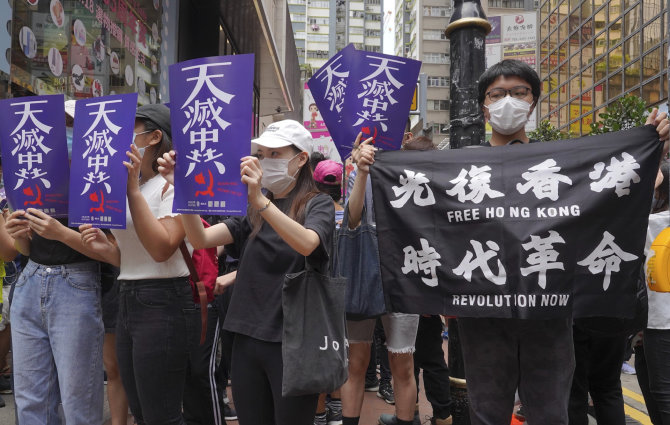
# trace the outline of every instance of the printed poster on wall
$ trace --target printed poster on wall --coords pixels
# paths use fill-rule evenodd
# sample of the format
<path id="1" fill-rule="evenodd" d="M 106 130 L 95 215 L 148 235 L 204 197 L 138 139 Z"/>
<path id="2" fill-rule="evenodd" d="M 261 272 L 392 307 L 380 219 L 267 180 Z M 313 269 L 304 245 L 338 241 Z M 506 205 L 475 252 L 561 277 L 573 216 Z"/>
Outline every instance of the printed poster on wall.
<path id="1" fill-rule="evenodd" d="M 22 97 L 0 100 L 0 116 L 5 118 L 0 121 L 0 138 L 3 157 L 3 178 L 8 201 L 13 210 L 32 208 L 40 210 L 54 217 L 67 217 L 68 207 L 68 182 L 69 176 L 68 155 L 65 126 L 64 95 L 40 96 Z"/>
<path id="2" fill-rule="evenodd" d="M 126 152 L 130 150 L 133 136 L 137 99 L 137 93 L 125 94 L 77 100 L 75 107 L 76 120 L 74 121 L 69 200 L 69 226 L 74 227 L 88 223 L 100 228 L 111 228 L 122 229 L 126 228 L 126 201 L 128 170 L 122 163 L 127 160 Z"/>
<path id="3" fill-rule="evenodd" d="M 501 318 L 546 319 L 569 317 L 632 317 L 636 302 L 637 283 L 642 262 L 649 210 L 662 147 L 654 126 L 645 126 L 625 131 L 556 142 L 514 145 L 491 148 L 449 150 L 425 152 L 379 152 L 371 171 L 382 275 L 388 307 L 394 312 Z"/>
<path id="4" fill-rule="evenodd" d="M 170 66 L 170 103 L 173 143 L 178 156 L 175 171 L 175 194 L 172 212 L 224 215 L 245 215 L 247 210 L 247 189 L 240 179 L 240 158 L 250 155 L 253 99 L 254 54 L 200 58 L 176 64 Z"/>
<path id="5" fill-rule="evenodd" d="M 508 15 L 502 15 L 502 42 L 506 44 L 509 43 L 522 43 L 535 42 L 537 37 L 536 13 L 522 13 L 524 14 Z"/>
<path id="6" fill-rule="evenodd" d="M 486 44 L 492 44 L 501 43 L 501 32 L 502 28 L 501 27 L 502 23 L 501 16 L 489 16 L 487 19 L 491 25 L 491 29 L 490 33 L 486 37 Z"/>

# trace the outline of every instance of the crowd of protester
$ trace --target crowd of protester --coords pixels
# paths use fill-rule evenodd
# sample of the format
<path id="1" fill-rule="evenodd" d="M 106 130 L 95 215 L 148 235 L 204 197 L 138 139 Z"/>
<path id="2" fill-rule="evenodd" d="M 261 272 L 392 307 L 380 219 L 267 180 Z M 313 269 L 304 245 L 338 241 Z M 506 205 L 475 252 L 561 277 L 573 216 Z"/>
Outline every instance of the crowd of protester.
<path id="1" fill-rule="evenodd" d="M 354 230 L 363 221 L 374 225 L 374 210 L 369 173 L 377 151 L 371 139 L 356 138 L 351 155 L 353 171 L 313 150 L 311 133 L 302 124 L 287 119 L 273 123 L 250 146 L 252 155 L 240 159 L 240 177 L 248 192 L 248 214 L 238 218 L 173 213 L 175 154 L 172 144 L 169 109 L 162 105 L 147 105 L 137 109 L 133 140 L 127 151 L 127 228 L 109 232 L 87 225 L 69 229 L 66 218 L 55 218 L 35 209 L 9 211 L 6 204 L 0 217 L 0 273 L 4 278 L 0 332 L 0 394 L 14 393 L 18 423 L 22 425 L 61 424 L 102 425 L 105 379 L 112 425 L 220 424 L 237 419 L 241 425 L 358 425 L 367 390 L 396 409 L 377 418 L 380 425 L 452 424 L 452 401 L 443 341 L 443 317 L 389 312 L 375 319 L 347 320 L 348 378 L 341 388 L 330 393 L 282 396 L 282 286 L 286 276 L 304 270 L 306 264 L 328 262 L 336 248 L 334 239 L 342 224 Z M 635 369 L 653 425 L 670 425 L 670 295 L 646 290 L 645 273 L 641 271 L 638 297 L 644 316 L 634 323 L 610 318 L 533 320 L 486 318 L 458 318 L 472 425 L 508 425 L 513 415 L 533 425 L 587 425 L 590 395 L 599 425 L 626 424 L 620 374 L 634 348 Z M 540 96 L 541 84 L 534 70 L 520 61 L 505 60 L 489 68 L 479 79 L 479 103 L 493 133 L 488 146 L 533 143 L 524 127 Z M 670 225 L 668 209 L 668 162 L 659 167 L 647 238 L 646 253 L 657 234 Z M 207 303 L 201 306 L 192 281 L 187 257 L 200 250 L 211 250 L 215 258 Z M 406 133 L 401 150 L 435 150 L 431 139 Z M 665 113 L 652 112 L 647 119 L 667 145 L 670 128 Z M 418 411 L 420 373 L 432 413 Z M 517 396 L 522 402 L 522 411 L 513 412 Z M 226 389 L 231 384 L 234 409 Z M 76 117 L 67 116 L 68 127 Z"/>

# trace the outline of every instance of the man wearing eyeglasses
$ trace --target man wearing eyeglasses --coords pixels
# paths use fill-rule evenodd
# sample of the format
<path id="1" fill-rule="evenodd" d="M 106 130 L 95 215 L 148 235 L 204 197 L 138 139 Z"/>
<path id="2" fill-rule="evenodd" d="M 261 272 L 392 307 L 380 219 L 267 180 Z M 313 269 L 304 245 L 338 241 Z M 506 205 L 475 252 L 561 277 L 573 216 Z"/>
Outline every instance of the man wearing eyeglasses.
<path id="1" fill-rule="evenodd" d="M 572 318 L 541 320 L 486 318 L 459 318 L 459 323 L 468 389 L 472 425 L 497 425 L 509 423 L 515 400 L 515 392 L 518 388 L 528 422 L 533 425 L 568 425 L 568 404 L 575 365 L 572 329 Z M 489 146 L 501 146 L 509 144 L 537 142 L 529 139 L 525 131 L 525 125 L 539 98 L 542 85 L 535 71 L 525 63 L 514 60 L 503 60 L 483 73 L 479 81 L 479 101 L 486 119 L 492 126 L 492 135 Z M 646 123 L 656 125 L 660 140 L 668 140 L 668 122 L 665 115 L 653 111 Z"/>

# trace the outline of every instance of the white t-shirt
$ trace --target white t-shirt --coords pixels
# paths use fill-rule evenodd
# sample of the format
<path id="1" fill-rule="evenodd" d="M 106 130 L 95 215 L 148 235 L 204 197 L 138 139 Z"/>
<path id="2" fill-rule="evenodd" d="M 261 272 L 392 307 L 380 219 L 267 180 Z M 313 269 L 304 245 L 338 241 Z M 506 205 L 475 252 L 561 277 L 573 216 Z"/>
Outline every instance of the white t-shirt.
<path id="1" fill-rule="evenodd" d="M 670 329 L 670 293 L 666 293 L 651 291 L 647 285 L 648 302 L 649 310 L 647 327 L 653 329 Z M 670 214 L 667 210 L 659 213 L 650 215 L 649 220 L 645 249 L 645 254 L 646 258 L 645 265 L 645 277 L 647 272 L 647 262 L 650 257 L 650 248 L 652 243 L 661 231 L 670 225 Z"/>
<path id="2" fill-rule="evenodd" d="M 127 205 L 127 216 L 126 229 L 113 229 L 112 233 L 116 239 L 120 250 L 120 269 L 119 280 L 133 280 L 171 278 L 189 276 L 188 268 L 179 249 L 165 262 L 156 262 L 146 250 L 140 241 L 135 229 L 129 207 Z M 161 175 L 157 175 L 142 185 L 140 189 L 153 215 L 157 218 L 170 217 L 180 215 L 172 213 L 172 207 L 174 196 L 174 188 L 171 184 L 163 195 L 163 190 L 167 182 Z"/>

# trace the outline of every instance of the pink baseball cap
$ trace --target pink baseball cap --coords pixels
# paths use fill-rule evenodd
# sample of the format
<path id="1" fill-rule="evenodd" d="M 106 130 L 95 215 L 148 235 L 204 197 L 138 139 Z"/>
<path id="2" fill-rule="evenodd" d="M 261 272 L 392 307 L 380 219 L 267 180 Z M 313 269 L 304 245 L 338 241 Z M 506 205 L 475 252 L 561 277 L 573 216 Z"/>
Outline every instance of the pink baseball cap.
<path id="1" fill-rule="evenodd" d="M 343 169 L 343 165 L 337 162 L 330 160 L 323 160 L 317 164 L 313 173 L 313 176 L 316 182 L 328 185 L 339 185 L 342 180 Z"/>

